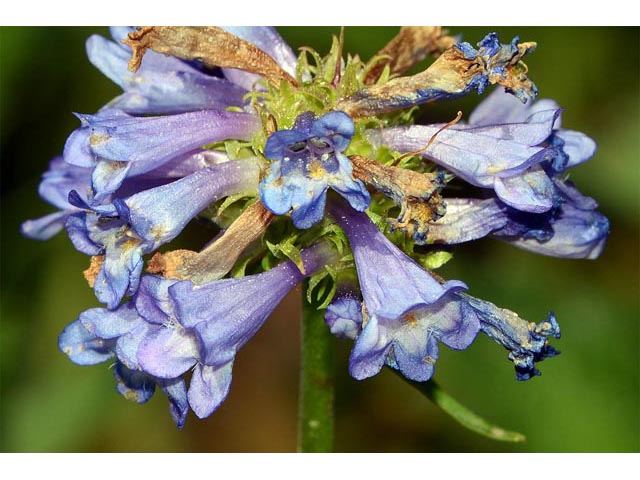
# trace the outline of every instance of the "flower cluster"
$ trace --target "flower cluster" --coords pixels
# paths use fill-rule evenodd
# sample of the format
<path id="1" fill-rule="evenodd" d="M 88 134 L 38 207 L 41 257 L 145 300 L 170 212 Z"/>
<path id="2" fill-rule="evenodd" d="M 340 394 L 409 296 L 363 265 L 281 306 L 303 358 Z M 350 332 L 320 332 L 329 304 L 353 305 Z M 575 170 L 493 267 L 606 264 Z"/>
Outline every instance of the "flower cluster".
<path id="1" fill-rule="evenodd" d="M 61 157 L 54 158 L 40 185 L 40 196 L 60 210 L 22 225 L 24 236 L 45 241 L 64 228 L 76 249 L 92 258 L 84 274 L 103 307 L 85 311 L 59 335 L 59 348 L 81 366 L 113 361 L 118 392 L 142 404 L 159 388 L 169 397 L 172 417 L 181 428 L 190 408 L 200 419 L 213 413 L 229 393 L 235 356 L 290 290 L 308 277 L 307 299 L 323 310 L 331 333 L 354 341 L 348 371 L 359 381 L 377 374 L 385 364 L 415 382 L 432 378 L 440 344 L 463 351 L 481 331 L 506 349 L 521 381 L 539 374 L 535 363 L 558 353 L 547 340 L 561 335 L 554 314 L 538 324 L 526 322 L 513 312 L 469 295 L 463 281 L 442 279 L 432 272 L 451 256 L 441 247 L 491 236 L 535 253 L 568 258 L 596 258 L 603 249 L 610 226 L 593 199 L 583 196 L 567 178 L 567 170 L 591 158 L 596 145 L 586 134 L 561 128 L 561 108 L 552 100 L 533 101 L 538 92 L 520 58 L 534 50 L 534 42 L 501 44 L 496 34 L 489 34 L 474 47 L 435 27 L 407 27 L 368 63 L 353 55 L 343 59 L 342 40 L 336 39 L 325 58 L 306 48 L 298 58 L 274 29 L 265 27 L 145 27 L 111 29 L 114 42 L 95 35 L 86 42 L 89 60 L 124 91 L 95 114 L 79 114 L 80 126 L 70 134 Z M 500 85 L 463 121 L 432 125 L 413 125 L 411 106 L 483 91 L 493 85 Z M 174 240 L 194 217 L 206 218 L 220 231 L 201 251 L 175 250 L 157 253 L 159 247 Z M 425 71 L 412 76 L 402 75 L 429 54 L 437 58 Z"/>

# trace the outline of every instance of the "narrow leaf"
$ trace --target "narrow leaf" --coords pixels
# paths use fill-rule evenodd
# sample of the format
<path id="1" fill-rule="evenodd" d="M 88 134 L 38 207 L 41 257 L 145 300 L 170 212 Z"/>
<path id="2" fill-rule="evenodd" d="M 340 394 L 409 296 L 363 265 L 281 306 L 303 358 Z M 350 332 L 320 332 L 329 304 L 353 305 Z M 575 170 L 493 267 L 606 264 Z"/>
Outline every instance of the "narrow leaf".
<path id="1" fill-rule="evenodd" d="M 520 443 L 526 440 L 525 436 L 520 433 L 506 430 L 502 428 L 492 424 L 464 406 L 443 390 L 436 382 L 432 380 L 425 382 L 417 382 L 406 379 L 402 374 L 395 370 L 393 370 L 400 378 L 414 387 L 464 427 L 486 437 L 499 441 Z"/>

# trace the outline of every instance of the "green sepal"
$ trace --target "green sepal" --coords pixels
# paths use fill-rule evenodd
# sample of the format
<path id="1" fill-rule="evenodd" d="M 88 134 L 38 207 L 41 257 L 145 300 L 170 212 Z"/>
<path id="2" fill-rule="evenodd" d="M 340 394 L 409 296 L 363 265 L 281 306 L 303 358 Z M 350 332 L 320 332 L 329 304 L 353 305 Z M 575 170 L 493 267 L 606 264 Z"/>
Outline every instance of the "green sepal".
<path id="1" fill-rule="evenodd" d="M 276 244 L 266 240 L 265 241 L 267 247 L 274 257 L 281 259 L 288 259 L 294 262 L 299 269 L 304 273 L 304 265 L 302 259 L 301 250 L 295 246 L 295 242 L 298 236 L 291 236 Z"/>
<path id="2" fill-rule="evenodd" d="M 426 254 L 422 256 L 417 257 L 417 261 L 424 267 L 430 270 L 434 270 L 439 268 L 445 264 L 454 257 L 451 252 L 443 251 L 434 251 Z"/>

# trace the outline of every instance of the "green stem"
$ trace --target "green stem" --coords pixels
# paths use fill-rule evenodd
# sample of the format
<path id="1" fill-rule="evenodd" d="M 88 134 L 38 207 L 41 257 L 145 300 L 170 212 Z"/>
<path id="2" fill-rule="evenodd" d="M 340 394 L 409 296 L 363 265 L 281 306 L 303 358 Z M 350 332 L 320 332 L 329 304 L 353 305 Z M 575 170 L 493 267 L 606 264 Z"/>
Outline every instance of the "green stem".
<path id="1" fill-rule="evenodd" d="M 298 452 L 331 452 L 333 448 L 334 400 L 334 369 L 335 345 L 334 340 L 324 321 L 324 311 L 316 309 L 306 301 L 306 290 L 309 282 L 305 281 L 305 286 L 302 297 L 301 352 L 300 387 L 298 437 Z"/>
<path id="2" fill-rule="evenodd" d="M 424 382 L 416 382 L 405 378 L 399 371 L 391 369 L 403 380 L 408 383 L 418 390 L 437 405 L 444 411 L 465 427 L 479 434 L 495 440 L 509 442 L 525 442 L 525 436 L 520 433 L 506 430 L 490 423 L 461 404 L 454 398 L 441 389 L 435 381 L 431 380 Z"/>

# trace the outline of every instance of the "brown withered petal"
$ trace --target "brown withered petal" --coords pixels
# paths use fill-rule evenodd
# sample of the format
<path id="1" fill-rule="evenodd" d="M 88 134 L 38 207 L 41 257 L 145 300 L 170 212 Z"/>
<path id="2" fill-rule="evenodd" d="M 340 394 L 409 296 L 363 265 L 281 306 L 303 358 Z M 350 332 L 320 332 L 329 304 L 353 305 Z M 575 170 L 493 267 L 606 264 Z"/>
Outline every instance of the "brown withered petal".
<path id="1" fill-rule="evenodd" d="M 481 58 L 468 60 L 462 52 L 455 48 L 451 48 L 442 54 L 431 66 L 421 73 L 412 76 L 395 78 L 384 84 L 370 86 L 339 102 L 335 109 L 344 111 L 352 117 L 367 117 L 408 107 L 421 103 L 426 103 L 442 98 L 437 96 L 422 100 L 418 91 L 424 91 L 445 92 L 452 95 L 463 92 L 474 76 L 484 73 L 484 63 Z"/>
<path id="2" fill-rule="evenodd" d="M 192 259 L 198 255 L 198 253 L 194 251 L 182 249 L 161 253 L 156 253 L 149 261 L 147 267 L 147 272 L 149 273 L 162 275 L 166 278 L 179 279 L 184 279 L 183 275 L 178 270 L 190 259 Z"/>
<path id="3" fill-rule="evenodd" d="M 349 157 L 352 162 L 353 176 L 381 191 L 402 208 L 398 220 L 389 219 L 389 221 L 393 228 L 404 231 L 419 241 L 423 240 L 428 230 L 428 223 L 444 216 L 445 206 L 439 194 L 442 184 L 435 173 L 421 173 L 403 168 L 382 165 L 377 161 L 354 155 Z"/>
<path id="4" fill-rule="evenodd" d="M 221 236 L 210 245 L 198 253 L 187 250 L 178 250 L 154 255 L 149 263 L 148 272 L 153 273 L 159 273 L 168 278 L 176 278 L 191 281 L 195 284 L 201 284 L 216 280 L 222 277 L 231 270 L 240 256 L 250 244 L 262 237 L 273 218 L 273 214 L 264 207 L 261 202 L 257 201 L 245 209 L 242 213 Z"/>
<path id="5" fill-rule="evenodd" d="M 374 84 L 388 64 L 391 75 L 401 75 L 429 55 L 438 56 L 456 43 L 456 39 L 448 35 L 448 31 L 438 26 L 406 26 L 401 28 L 398 34 L 380 51 L 375 55 L 388 57 L 375 65 L 368 73 L 365 79 L 366 84 Z"/>
<path id="6" fill-rule="evenodd" d="M 293 85 L 297 84 L 296 80 L 281 68 L 273 58 L 254 45 L 218 27 L 170 27 L 149 26 L 141 27 L 136 31 L 131 33 L 123 42 L 132 48 L 133 54 L 129 64 L 129 69 L 134 72 L 139 68 L 145 51 L 149 48 L 157 52 L 187 60 L 199 60 L 209 67 L 215 67 L 236 68 L 264 76 L 268 81 L 277 85 L 283 80 Z"/>
<path id="7" fill-rule="evenodd" d="M 535 41 L 517 44 L 517 52 L 513 52 L 509 45 L 504 45 L 489 59 L 477 52 L 475 57 L 468 57 L 470 45 L 463 49 L 457 45 L 447 50 L 426 70 L 413 76 L 395 78 L 383 84 L 368 86 L 348 97 L 343 99 L 337 104 L 336 109 L 344 111 L 353 118 L 371 117 L 379 114 L 440 100 L 456 98 L 476 89 L 480 92 L 489 84 L 500 84 L 523 101 L 536 96 L 537 90 L 534 84 L 527 76 L 527 66 L 520 60 L 524 55 L 534 50 L 536 46 Z"/>
<path id="8" fill-rule="evenodd" d="M 383 192 L 395 200 L 404 197 L 411 197 L 423 199 L 427 199 L 435 193 L 441 186 L 437 174 L 431 173 L 421 173 L 414 171 L 408 169 L 384 165 L 374 160 L 368 159 L 364 157 L 354 155 L 349 157 L 353 165 L 353 176 Z"/>

